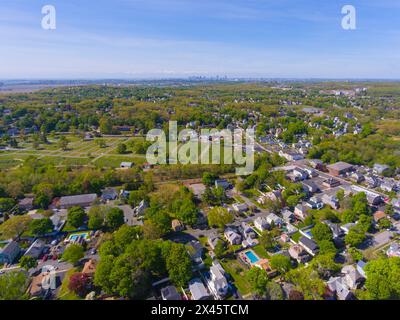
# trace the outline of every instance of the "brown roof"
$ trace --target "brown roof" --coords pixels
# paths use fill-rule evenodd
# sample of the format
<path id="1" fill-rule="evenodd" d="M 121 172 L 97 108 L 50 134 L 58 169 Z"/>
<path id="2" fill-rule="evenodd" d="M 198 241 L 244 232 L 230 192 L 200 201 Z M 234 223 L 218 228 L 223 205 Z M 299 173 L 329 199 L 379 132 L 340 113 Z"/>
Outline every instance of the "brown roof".
<path id="1" fill-rule="evenodd" d="M 378 211 L 376 212 L 375 212 L 373 216 L 375 221 L 377 222 L 378 221 L 386 217 L 386 214 L 382 211 Z"/>
<path id="2" fill-rule="evenodd" d="M 41 294 L 42 292 L 42 285 L 43 279 L 49 274 L 45 273 L 41 273 L 41 274 L 35 277 L 33 277 L 30 285 L 28 289 L 29 294 L 32 296 L 36 296 Z"/>
<path id="3" fill-rule="evenodd" d="M 172 228 L 175 228 L 173 229 L 180 227 L 182 227 L 183 226 L 181 222 L 177 219 L 174 219 L 172 222 Z"/>
<path id="4" fill-rule="evenodd" d="M 352 168 L 354 166 L 348 163 L 344 162 L 339 162 L 335 163 L 327 166 L 328 169 L 336 170 L 339 171 L 348 170 Z"/>
<path id="5" fill-rule="evenodd" d="M 90 260 L 86 262 L 83 268 L 82 273 L 90 275 L 93 275 L 95 273 L 96 269 L 96 261 L 92 259 L 90 259 Z"/>

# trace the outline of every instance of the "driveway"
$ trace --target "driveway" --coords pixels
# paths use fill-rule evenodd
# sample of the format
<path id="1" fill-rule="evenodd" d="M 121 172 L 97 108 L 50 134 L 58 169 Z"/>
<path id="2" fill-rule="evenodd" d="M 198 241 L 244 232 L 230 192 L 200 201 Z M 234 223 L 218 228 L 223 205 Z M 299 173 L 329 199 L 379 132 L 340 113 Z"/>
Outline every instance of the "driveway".
<path id="1" fill-rule="evenodd" d="M 388 243 L 392 240 L 391 237 L 393 236 L 392 232 L 388 231 L 384 231 L 382 232 L 377 234 L 373 236 L 373 247 L 379 247 L 383 246 Z"/>

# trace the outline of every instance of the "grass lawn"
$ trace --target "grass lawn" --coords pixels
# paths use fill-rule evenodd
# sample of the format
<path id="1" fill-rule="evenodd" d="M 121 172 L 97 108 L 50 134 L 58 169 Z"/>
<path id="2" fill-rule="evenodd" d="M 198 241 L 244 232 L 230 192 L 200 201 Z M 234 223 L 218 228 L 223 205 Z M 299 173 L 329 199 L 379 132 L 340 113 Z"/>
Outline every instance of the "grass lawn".
<path id="1" fill-rule="evenodd" d="M 269 257 L 269 255 L 267 251 L 260 245 L 257 245 L 257 246 L 250 248 L 261 258 L 265 258 L 265 259 Z"/>
<path id="2" fill-rule="evenodd" d="M 142 164 L 146 162 L 146 158 L 144 157 L 132 155 L 106 155 L 96 160 L 94 163 L 97 167 L 109 167 L 116 168 L 120 167 L 121 162 L 132 162 L 135 164 Z"/>
<path id="3" fill-rule="evenodd" d="M 295 233 L 290 236 L 292 239 L 293 240 L 296 242 L 298 242 L 298 241 L 302 236 L 300 232 L 299 231 Z"/>
<path id="4" fill-rule="evenodd" d="M 78 228 L 72 226 L 67 223 L 65 223 L 64 228 L 63 226 L 62 232 L 71 232 L 77 230 Z"/>
<path id="5" fill-rule="evenodd" d="M 203 236 L 204 237 L 199 237 L 199 242 L 203 245 L 201 246 L 206 247 L 208 244 L 208 238 Z"/>
<path id="6" fill-rule="evenodd" d="M 248 282 L 245 278 L 245 274 L 247 271 L 247 269 L 241 265 L 239 263 L 237 260 L 232 260 L 222 259 L 221 263 L 226 272 L 231 275 L 232 278 L 235 285 L 239 291 L 242 295 L 246 295 L 250 293 L 251 292 L 251 288 L 249 283 Z"/>

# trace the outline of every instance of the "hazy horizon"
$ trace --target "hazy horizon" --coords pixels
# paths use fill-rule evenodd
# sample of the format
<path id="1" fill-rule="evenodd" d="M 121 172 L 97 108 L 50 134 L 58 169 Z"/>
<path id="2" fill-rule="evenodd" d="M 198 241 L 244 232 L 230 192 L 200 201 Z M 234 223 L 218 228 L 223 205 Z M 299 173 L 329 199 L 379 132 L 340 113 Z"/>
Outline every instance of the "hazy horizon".
<path id="1" fill-rule="evenodd" d="M 0 15 L 0 33 L 2 40 L 0 55 L 0 79 L 54 79 L 59 80 L 82 79 L 174 79 L 195 76 L 241 78 L 296 79 L 374 79 L 381 80 L 400 79 L 400 19 L 400 3 L 393 0 L 354 0 L 349 3 L 337 0 L 321 3 L 315 0 L 284 0 L 280 1 L 258 0 L 206 0 L 202 1 L 186 0 L 132 0 L 100 1 L 52 0 L 45 3 L 38 0 L 3 0 Z M 46 30 L 42 29 L 42 7 L 47 4 L 56 8 L 56 30 Z M 341 11 L 346 3 L 356 8 L 356 30 L 343 30 L 341 23 L 344 16 Z"/>

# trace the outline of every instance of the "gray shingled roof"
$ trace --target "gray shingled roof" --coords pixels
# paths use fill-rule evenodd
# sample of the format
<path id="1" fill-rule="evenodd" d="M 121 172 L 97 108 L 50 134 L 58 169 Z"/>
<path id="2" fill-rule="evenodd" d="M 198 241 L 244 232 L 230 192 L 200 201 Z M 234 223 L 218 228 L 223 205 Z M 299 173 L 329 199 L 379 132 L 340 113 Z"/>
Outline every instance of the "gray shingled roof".
<path id="1" fill-rule="evenodd" d="M 76 205 L 93 202 L 97 199 L 97 195 L 95 194 L 81 194 L 83 195 L 78 195 L 61 197 L 60 200 L 60 205 L 63 206 L 71 206 Z"/>

